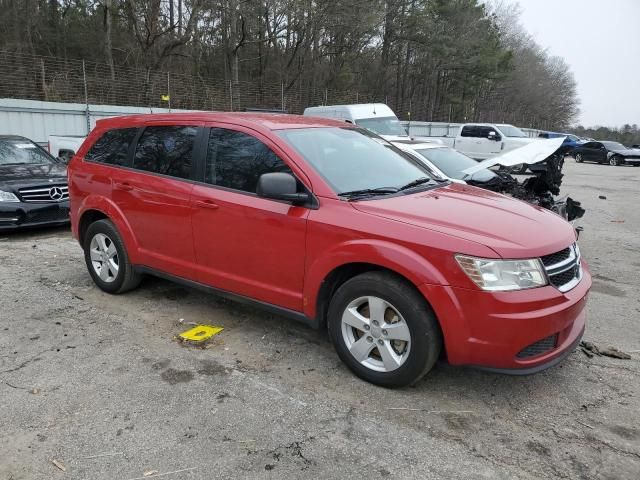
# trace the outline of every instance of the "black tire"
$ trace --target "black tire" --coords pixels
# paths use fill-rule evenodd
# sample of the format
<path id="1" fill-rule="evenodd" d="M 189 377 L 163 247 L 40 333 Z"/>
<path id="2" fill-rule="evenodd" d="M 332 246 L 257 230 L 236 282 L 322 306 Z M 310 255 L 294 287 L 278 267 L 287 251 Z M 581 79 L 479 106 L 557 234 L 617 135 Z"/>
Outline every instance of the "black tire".
<path id="1" fill-rule="evenodd" d="M 130 261 L 121 236 L 116 228 L 110 220 L 103 219 L 92 223 L 88 228 L 84 240 L 84 255 L 87 268 L 93 280 L 100 289 L 108 293 L 115 294 L 123 293 L 137 287 L 142 279 L 142 275 L 136 271 Z M 113 244 L 117 253 L 118 267 L 118 271 L 113 280 L 107 282 L 100 278 L 93 265 L 91 258 L 91 243 L 94 237 L 99 234 L 105 235 Z"/>
<path id="2" fill-rule="evenodd" d="M 577 153 L 574 158 L 577 163 L 582 163 L 583 161 L 582 154 L 578 153 Z"/>
<path id="3" fill-rule="evenodd" d="M 618 155 L 613 155 L 609 160 L 609 164 L 612 166 L 621 166 L 625 164 L 625 162 L 623 158 Z"/>
<path id="4" fill-rule="evenodd" d="M 431 369 L 439 357 L 442 347 L 442 333 L 436 317 L 428 303 L 416 289 L 401 278 L 393 274 L 385 272 L 369 272 L 357 276 L 344 283 L 332 297 L 328 312 L 328 329 L 331 340 L 341 360 L 359 377 L 371 383 L 388 388 L 402 387 L 416 383 Z M 402 317 L 410 332 L 410 346 L 405 360 L 397 369 L 385 372 L 373 370 L 359 362 L 350 352 L 344 338 L 342 326 L 342 316 L 351 302 L 359 298 L 370 296 L 378 297 L 389 303 Z"/>

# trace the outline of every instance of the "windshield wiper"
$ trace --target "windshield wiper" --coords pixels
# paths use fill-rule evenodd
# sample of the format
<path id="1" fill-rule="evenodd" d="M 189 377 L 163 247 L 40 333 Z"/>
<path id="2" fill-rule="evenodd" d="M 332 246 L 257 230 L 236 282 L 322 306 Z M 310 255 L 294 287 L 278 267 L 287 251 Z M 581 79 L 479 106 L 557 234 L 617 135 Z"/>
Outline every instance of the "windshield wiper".
<path id="1" fill-rule="evenodd" d="M 408 189 L 427 183 L 434 181 L 436 181 L 435 179 L 428 177 L 421 177 L 399 188 L 399 191 L 407 190 Z"/>
<path id="2" fill-rule="evenodd" d="M 343 192 L 338 194 L 338 196 L 343 197 L 349 197 L 349 198 L 361 196 L 365 196 L 382 195 L 396 193 L 400 190 L 395 187 L 377 187 L 379 188 L 365 189 L 355 190 Z"/>

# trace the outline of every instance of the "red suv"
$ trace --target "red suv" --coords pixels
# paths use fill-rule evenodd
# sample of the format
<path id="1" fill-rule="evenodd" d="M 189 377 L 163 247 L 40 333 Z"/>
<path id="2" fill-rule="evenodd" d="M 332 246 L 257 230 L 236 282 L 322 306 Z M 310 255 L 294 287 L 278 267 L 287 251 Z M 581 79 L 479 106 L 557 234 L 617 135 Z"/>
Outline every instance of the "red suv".
<path id="1" fill-rule="evenodd" d="M 143 274 L 152 274 L 240 300 L 255 303 L 318 328 L 327 327 L 339 356 L 359 377 L 387 387 L 409 385 L 422 377 L 442 354 L 454 365 L 471 365 L 518 374 L 532 373 L 558 363 L 572 351 L 584 331 L 586 299 L 592 280 L 576 244 L 576 233 L 569 223 L 549 211 L 498 194 L 434 177 L 419 163 L 369 131 L 337 121 L 290 115 L 222 113 L 194 113 L 123 117 L 100 121 L 69 165 L 72 230 L 84 250 L 87 267 L 96 284 L 105 292 L 120 293 L 137 287 Z"/>

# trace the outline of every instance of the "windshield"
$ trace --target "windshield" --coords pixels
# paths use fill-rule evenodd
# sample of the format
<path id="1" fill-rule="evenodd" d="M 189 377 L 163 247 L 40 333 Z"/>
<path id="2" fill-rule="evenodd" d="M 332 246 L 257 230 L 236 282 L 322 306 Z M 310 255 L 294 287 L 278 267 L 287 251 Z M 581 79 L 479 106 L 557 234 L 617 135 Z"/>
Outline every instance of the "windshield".
<path id="1" fill-rule="evenodd" d="M 0 139 L 0 165 L 44 164 L 55 163 L 55 160 L 44 151 L 31 141 L 24 139 Z"/>
<path id="2" fill-rule="evenodd" d="M 427 159 L 450 178 L 461 180 L 469 177 L 461 171 L 478 164 L 478 162 L 466 156 L 451 148 L 425 148 L 416 150 L 419 154 Z M 477 179 L 489 179 L 496 175 L 488 169 L 484 169 L 475 173 L 473 177 Z"/>
<path id="3" fill-rule="evenodd" d="M 498 125 L 498 127 L 503 134 L 507 137 L 518 137 L 527 138 L 527 135 L 521 130 L 516 127 L 509 125 Z M 553 137 L 548 137 L 551 138 Z"/>
<path id="4" fill-rule="evenodd" d="M 356 120 L 355 123 L 358 125 L 368 129 L 380 135 L 409 136 L 396 117 L 381 117 L 379 118 L 365 118 Z"/>
<path id="5" fill-rule="evenodd" d="M 616 142 L 606 141 L 605 142 L 601 142 L 607 149 L 612 150 L 625 150 L 626 148 L 625 146 L 620 143 Z"/>
<path id="6" fill-rule="evenodd" d="M 430 176 L 427 169 L 416 160 L 406 156 L 393 146 L 364 129 L 333 127 L 335 128 L 312 128 L 285 130 L 277 132 L 319 173 L 324 177 L 337 194 L 359 190 L 389 188 L 397 189 L 416 180 Z"/>

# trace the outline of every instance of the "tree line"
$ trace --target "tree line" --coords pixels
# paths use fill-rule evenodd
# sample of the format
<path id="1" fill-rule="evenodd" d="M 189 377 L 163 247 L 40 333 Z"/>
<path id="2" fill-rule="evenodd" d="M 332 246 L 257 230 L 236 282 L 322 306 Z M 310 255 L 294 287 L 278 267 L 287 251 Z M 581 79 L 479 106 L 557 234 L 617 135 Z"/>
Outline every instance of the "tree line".
<path id="1" fill-rule="evenodd" d="M 258 87 L 281 83 L 285 92 L 294 89 L 305 92 L 329 90 L 357 92 L 359 101 L 380 101 L 388 103 L 403 119 L 460 122 L 484 121 L 503 122 L 543 129 L 565 130 L 579 113 L 575 79 L 562 58 L 550 56 L 520 25 L 518 7 L 496 0 L 489 4 L 476 0 L 11 0 L 0 0 L 0 40 L 3 51 L 97 62 L 108 66 L 105 82 L 115 78 L 117 68 L 127 67 L 153 72 L 162 70 L 239 85 L 250 83 Z"/>
<path id="2" fill-rule="evenodd" d="M 587 128 L 580 126 L 572 129 L 571 132 L 581 137 L 591 138 L 598 140 L 607 140 L 619 142 L 627 146 L 636 145 L 640 145 L 640 127 L 636 124 L 631 125 L 626 124 L 619 128 L 614 128 L 598 126 Z"/>

